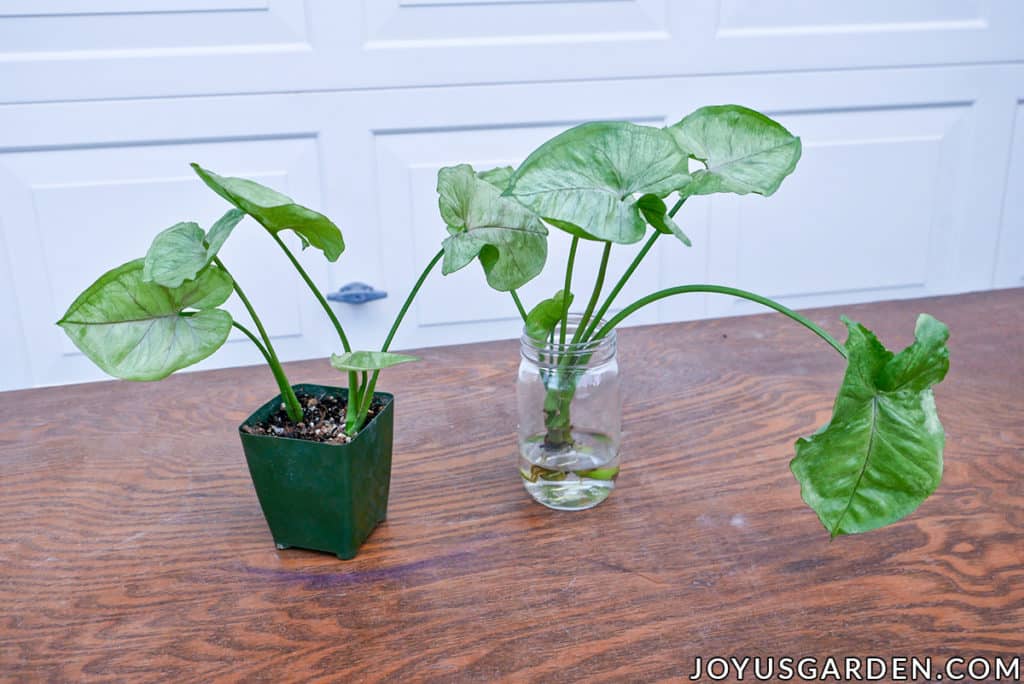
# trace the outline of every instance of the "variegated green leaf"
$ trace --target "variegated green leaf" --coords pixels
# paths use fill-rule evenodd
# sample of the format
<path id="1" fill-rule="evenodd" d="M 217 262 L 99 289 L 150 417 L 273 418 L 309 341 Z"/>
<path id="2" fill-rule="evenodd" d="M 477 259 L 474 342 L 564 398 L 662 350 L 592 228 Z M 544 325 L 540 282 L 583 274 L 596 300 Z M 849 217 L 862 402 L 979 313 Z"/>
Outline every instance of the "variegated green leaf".
<path id="1" fill-rule="evenodd" d="M 231 314 L 218 308 L 232 293 L 233 282 L 226 273 L 215 267 L 207 267 L 194 279 L 174 289 L 142 280 L 144 260 L 138 259 L 107 272 L 81 294 L 58 323 L 82 352 L 105 372 L 122 379 L 142 381 L 158 380 L 209 356 L 225 342 L 232 324 Z"/>

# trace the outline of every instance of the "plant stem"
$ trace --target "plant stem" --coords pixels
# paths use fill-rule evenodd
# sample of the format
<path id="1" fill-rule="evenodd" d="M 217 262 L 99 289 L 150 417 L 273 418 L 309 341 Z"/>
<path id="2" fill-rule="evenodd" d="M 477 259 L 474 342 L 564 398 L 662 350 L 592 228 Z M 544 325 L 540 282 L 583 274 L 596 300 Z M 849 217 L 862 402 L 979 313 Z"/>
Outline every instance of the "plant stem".
<path id="1" fill-rule="evenodd" d="M 587 329 L 581 341 L 586 341 L 592 338 L 596 329 L 623 287 L 652 248 L 654 244 L 661 234 L 659 231 L 655 230 L 614 287 L 594 318 L 588 330 Z M 668 212 L 670 218 L 674 217 L 685 202 L 685 198 L 680 198 Z"/>
<path id="2" fill-rule="evenodd" d="M 704 284 L 695 284 L 670 288 L 653 293 L 634 302 L 623 309 L 610 320 L 595 334 L 593 339 L 601 339 L 610 332 L 628 316 L 644 306 L 670 296 L 688 293 L 713 293 L 730 295 L 755 302 L 779 312 L 812 331 L 829 344 L 846 359 L 848 353 L 839 342 L 819 326 L 802 315 L 779 303 L 757 294 L 732 287 Z"/>
<path id="3" fill-rule="evenodd" d="M 602 291 L 609 259 L 612 244 L 610 241 L 605 243 L 599 268 L 593 291 L 587 306 L 572 339 L 571 343 L 575 344 L 581 341 L 595 307 Z"/>
<path id="4" fill-rule="evenodd" d="M 594 317 L 589 329 L 585 331 L 583 341 L 589 340 L 619 293 L 648 253 L 653 247 L 655 242 L 662 234 L 657 231 L 653 231 L 652 235 L 637 254 L 629 266 L 617 282 Z"/>
<path id="5" fill-rule="evenodd" d="M 568 316 L 570 306 L 571 284 L 575 258 L 580 238 L 576 236 L 573 236 L 569 253 L 563 291 L 563 298 L 566 303 L 563 312 L 560 334 L 560 345 L 564 345 L 566 340 L 566 332 Z"/>
<path id="6" fill-rule="evenodd" d="M 292 422 L 300 422 L 304 417 L 302 409 L 287 379 L 279 362 L 250 330 L 236 321 L 232 321 L 232 326 L 245 333 L 263 355 L 273 374 L 285 403 L 286 412 Z M 298 413 L 293 413 L 297 405 Z M 291 398 L 295 400 L 293 405 Z"/>
<path id="7" fill-rule="evenodd" d="M 407 297 L 397 315 L 382 346 L 381 351 L 384 352 L 388 351 L 393 340 L 412 302 L 418 293 L 429 274 L 444 255 L 443 248 L 434 256 L 421 273 Z"/>
<path id="8" fill-rule="evenodd" d="M 510 293 L 516 306 L 519 313 L 524 323 L 526 322 L 527 318 L 527 313 L 516 291 L 517 290 L 512 289 Z"/>
<path id="9" fill-rule="evenodd" d="M 570 415 L 571 403 L 575 394 L 575 381 L 566 375 L 566 366 L 579 362 L 579 357 L 566 357 L 559 362 L 555 377 L 559 385 L 555 390 L 548 386 L 544 408 L 546 432 L 544 442 L 547 448 L 557 449 L 573 444 L 572 425 Z M 573 337 L 573 345 L 591 340 L 602 319 L 621 290 L 652 248 L 661 233 L 656 229 L 616 284 L 599 311 L 591 317 L 594 307 L 602 289 L 604 276 L 611 244 L 606 245 L 594 292 L 583 317 Z M 686 199 L 680 198 L 668 213 L 671 218 L 678 212 Z"/>
<path id="10" fill-rule="evenodd" d="M 232 322 L 232 326 L 244 333 L 258 349 L 264 357 L 268 364 L 272 363 L 272 358 L 268 350 L 254 333 L 243 325 L 233 320 Z"/>
<path id="11" fill-rule="evenodd" d="M 362 389 L 357 382 L 350 381 L 348 397 L 346 405 L 345 434 L 351 437 L 354 437 L 360 426 L 359 416 L 362 404 L 362 397 L 361 393 Z M 356 376 L 356 372 L 350 371 L 350 377 Z"/>
<path id="12" fill-rule="evenodd" d="M 434 256 L 421 273 L 399 311 L 381 348 L 381 352 L 387 352 L 412 302 L 416 296 L 430 273 L 445 254 L 443 248 Z M 360 421 L 367 415 L 371 405 L 380 371 L 379 369 L 374 371 L 364 394 L 362 402 L 359 408 Z"/>
<path id="13" fill-rule="evenodd" d="M 288 257 L 294 267 L 298 272 L 318 301 L 328 316 L 334 327 L 340 339 L 345 352 L 350 352 L 351 348 L 348 340 L 342 325 L 331 307 L 311 278 L 291 251 L 276 232 L 270 234 Z"/>
<path id="14" fill-rule="evenodd" d="M 242 302 L 258 330 L 264 344 L 260 345 L 253 334 L 241 325 L 233 322 L 233 324 L 249 336 L 252 341 L 256 342 L 268 363 L 278 385 L 285 404 L 286 412 L 291 421 L 297 423 L 302 421 L 304 416 L 303 410 L 285 374 L 266 330 L 248 298 L 237 282 L 218 257 L 214 257 L 214 263 L 226 274 L 231 277 L 234 291 Z"/>
<path id="15" fill-rule="evenodd" d="M 343 327 L 330 305 L 297 259 L 277 233 L 271 232 L 270 234 L 287 256 L 304 281 L 312 292 L 332 323 L 339 337 L 345 352 L 350 352 L 351 348 Z M 359 390 L 356 372 L 350 371 L 348 375 L 348 385 L 351 399 L 352 394 L 359 395 Z"/>

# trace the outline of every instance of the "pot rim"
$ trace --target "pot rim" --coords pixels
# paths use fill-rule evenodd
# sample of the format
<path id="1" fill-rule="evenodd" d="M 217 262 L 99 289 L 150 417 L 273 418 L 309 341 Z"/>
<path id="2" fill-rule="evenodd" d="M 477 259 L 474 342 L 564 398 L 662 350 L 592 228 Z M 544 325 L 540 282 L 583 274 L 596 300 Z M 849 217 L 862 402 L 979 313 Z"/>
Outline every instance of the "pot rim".
<path id="1" fill-rule="evenodd" d="M 256 415 L 275 404 L 280 402 L 281 398 L 280 393 L 260 406 L 246 417 L 244 421 L 238 425 L 237 430 L 243 439 L 263 439 L 278 440 L 284 442 L 292 442 L 328 448 L 338 448 L 343 449 L 352 445 L 365 433 L 369 431 L 385 411 L 394 404 L 395 396 L 387 392 L 374 391 L 374 397 L 382 399 L 384 403 L 383 408 L 375 414 L 371 420 L 358 432 L 355 438 L 346 443 L 329 443 L 283 436 L 262 434 L 256 434 L 245 432 L 242 428 L 249 424 Z M 310 383 L 298 383 L 291 386 L 293 390 L 305 390 L 312 395 L 308 388 L 312 388 L 318 391 L 325 390 L 344 393 L 346 400 L 348 395 L 348 388 Z"/>

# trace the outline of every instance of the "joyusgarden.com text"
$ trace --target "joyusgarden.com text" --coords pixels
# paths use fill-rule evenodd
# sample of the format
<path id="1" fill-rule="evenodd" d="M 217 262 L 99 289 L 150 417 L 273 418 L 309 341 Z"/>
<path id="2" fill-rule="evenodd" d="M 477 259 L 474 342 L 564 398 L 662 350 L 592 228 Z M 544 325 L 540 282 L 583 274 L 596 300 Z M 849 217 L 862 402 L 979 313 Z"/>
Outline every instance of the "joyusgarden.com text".
<path id="1" fill-rule="evenodd" d="M 813 681 L 836 682 L 874 681 L 897 682 L 969 682 L 982 681 L 1021 682 L 1021 656 L 992 658 L 955 656 L 942 659 L 926 657 L 788 657 L 721 657 L 695 657 L 687 676 L 690 681 Z"/>

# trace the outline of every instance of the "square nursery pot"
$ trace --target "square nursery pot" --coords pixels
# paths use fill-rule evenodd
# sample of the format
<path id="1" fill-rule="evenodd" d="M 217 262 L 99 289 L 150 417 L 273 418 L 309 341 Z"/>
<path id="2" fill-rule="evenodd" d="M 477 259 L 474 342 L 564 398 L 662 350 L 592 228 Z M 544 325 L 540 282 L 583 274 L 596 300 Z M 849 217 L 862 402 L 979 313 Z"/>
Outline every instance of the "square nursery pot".
<path id="1" fill-rule="evenodd" d="M 257 496 L 276 545 L 280 550 L 292 547 L 330 552 L 342 559 L 352 558 L 377 525 L 385 520 L 389 493 L 392 452 L 394 396 L 384 393 L 374 393 L 384 406 L 350 443 L 342 444 L 326 444 L 305 440 L 245 433 L 241 427 L 254 425 L 267 419 L 281 403 L 280 395 L 260 407 L 239 428 L 243 448 Z M 331 395 L 347 399 L 348 389 L 301 383 L 293 389 L 318 397 Z"/>

